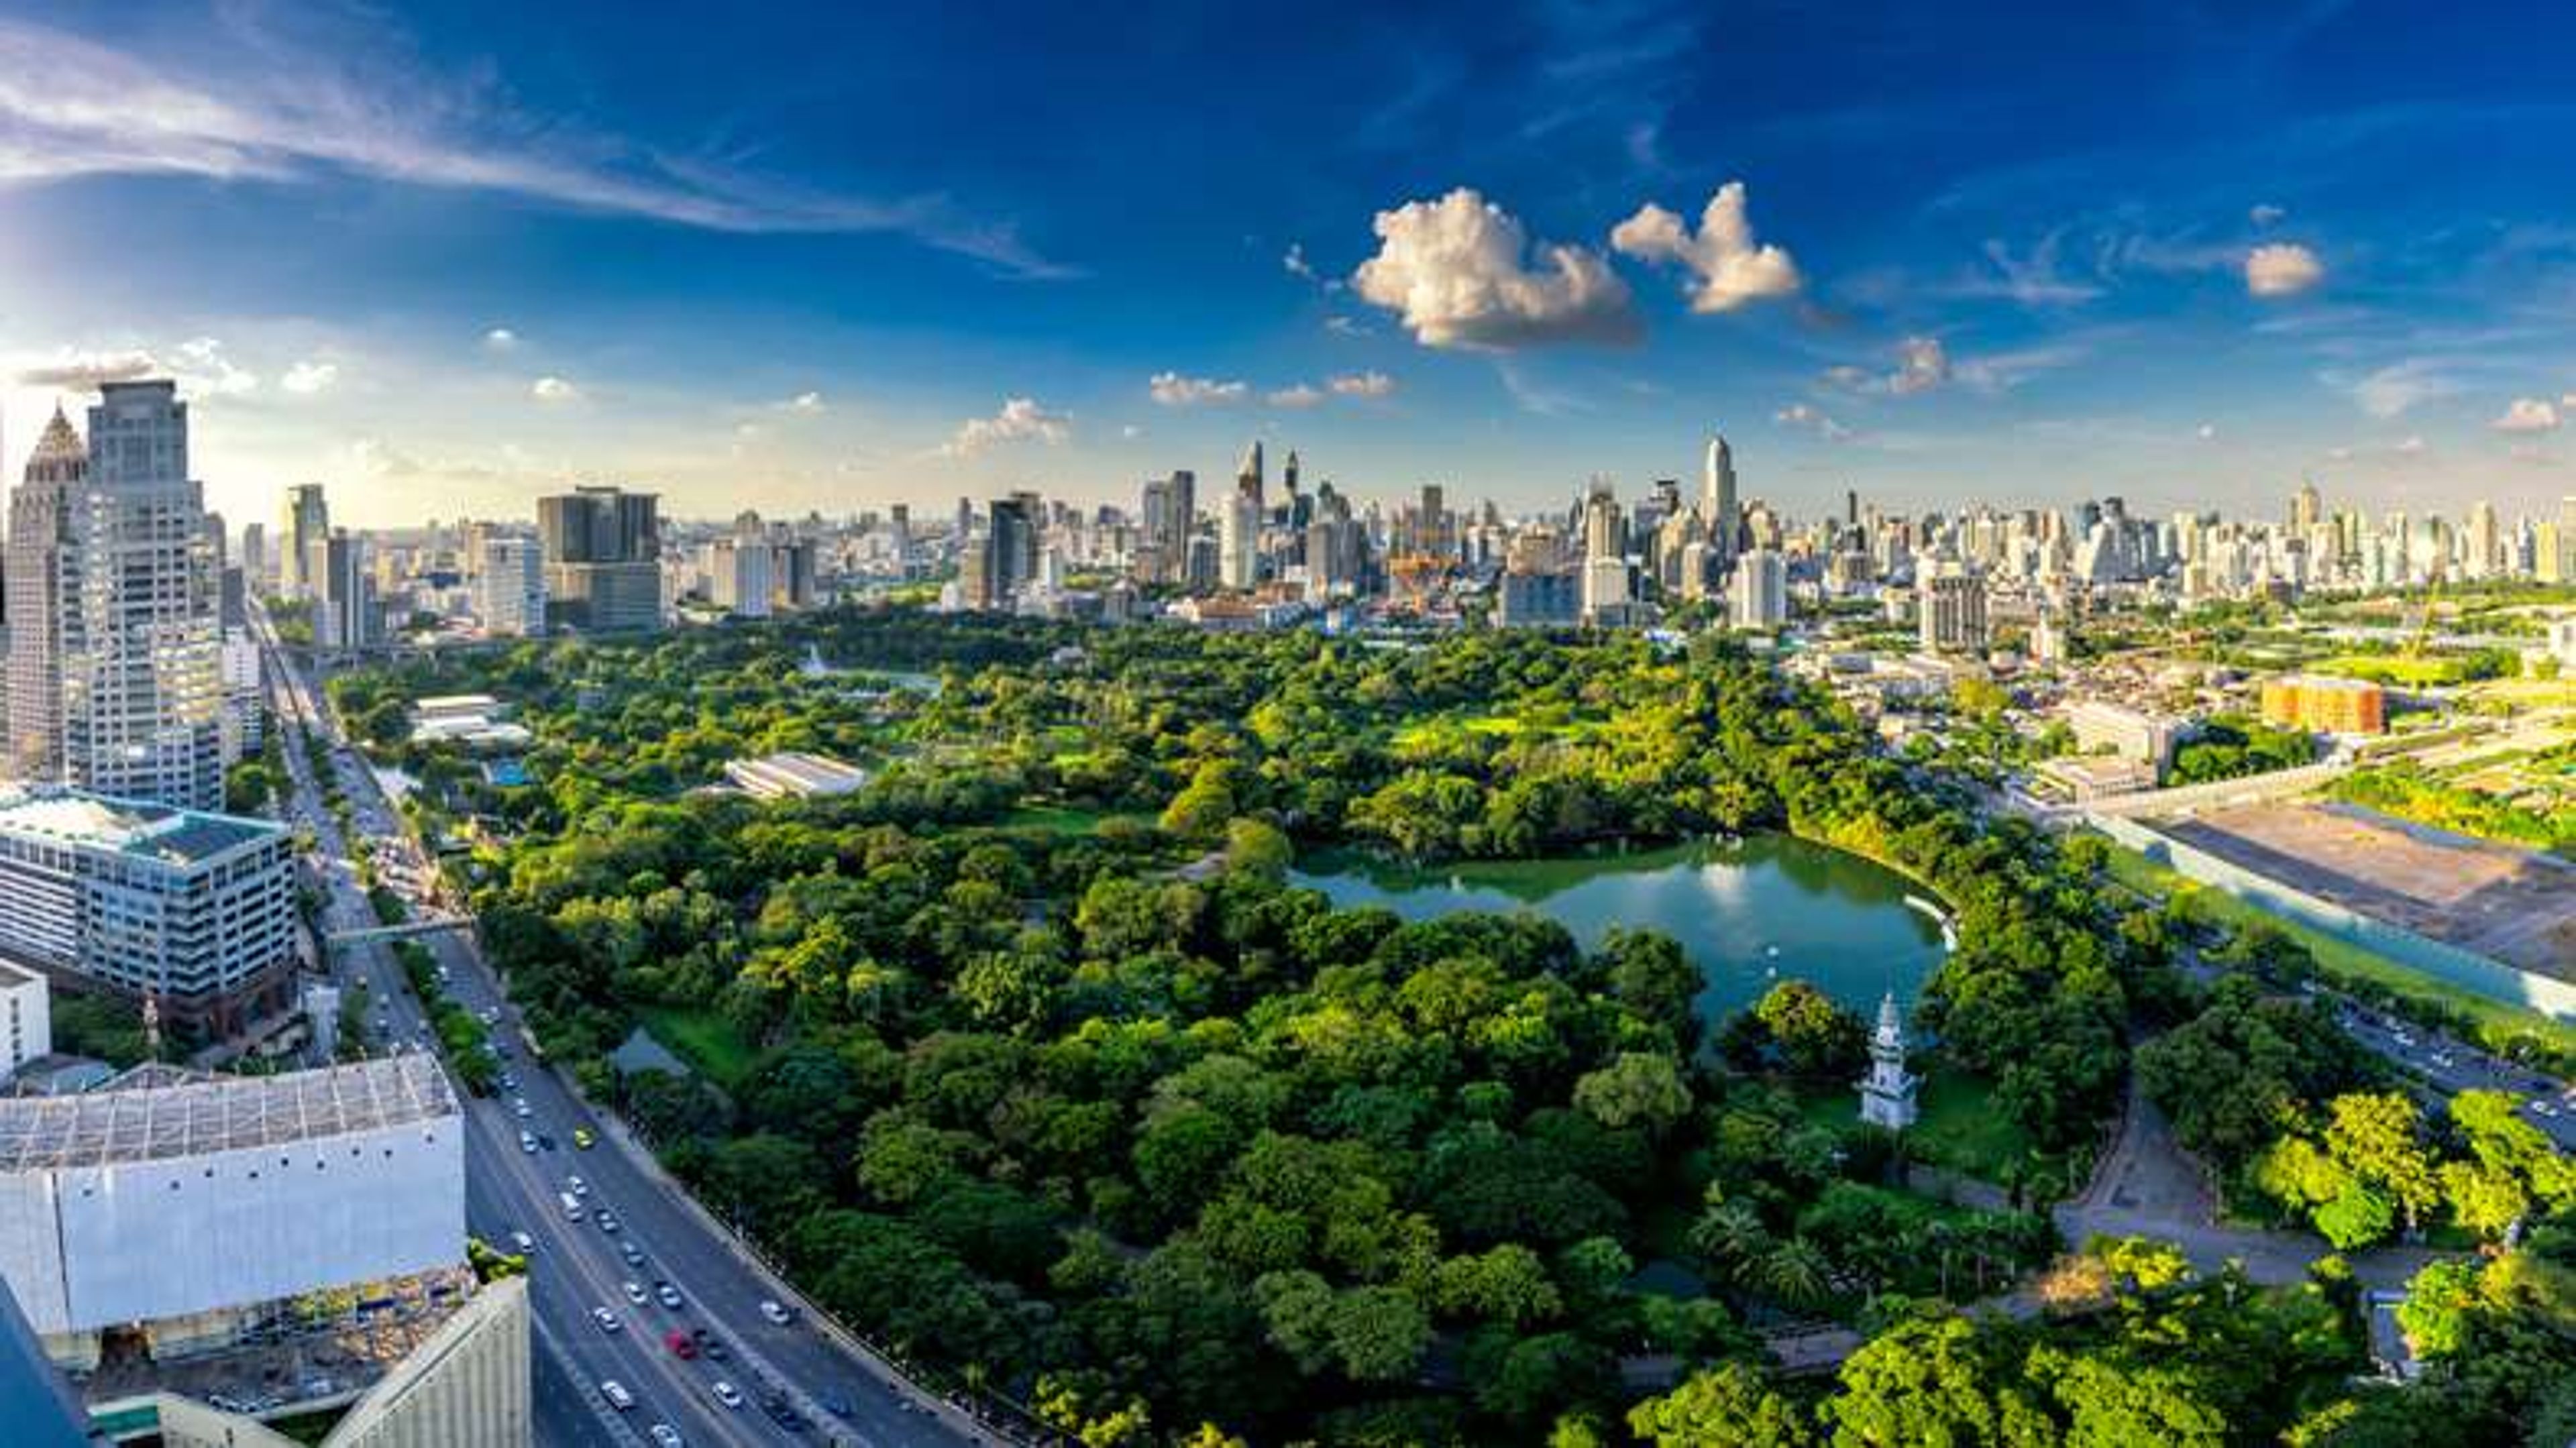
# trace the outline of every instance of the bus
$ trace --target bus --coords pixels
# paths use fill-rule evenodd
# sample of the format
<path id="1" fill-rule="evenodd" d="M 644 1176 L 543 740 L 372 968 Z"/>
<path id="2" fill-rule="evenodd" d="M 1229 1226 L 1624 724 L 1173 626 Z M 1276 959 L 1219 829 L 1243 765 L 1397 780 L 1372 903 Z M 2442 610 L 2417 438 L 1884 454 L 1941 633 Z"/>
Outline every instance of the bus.
<path id="1" fill-rule="evenodd" d="M 585 1211 L 581 1201 L 571 1193 L 567 1191 L 558 1194 L 565 1217 L 570 1221 L 578 1222 L 584 1219 Z"/>

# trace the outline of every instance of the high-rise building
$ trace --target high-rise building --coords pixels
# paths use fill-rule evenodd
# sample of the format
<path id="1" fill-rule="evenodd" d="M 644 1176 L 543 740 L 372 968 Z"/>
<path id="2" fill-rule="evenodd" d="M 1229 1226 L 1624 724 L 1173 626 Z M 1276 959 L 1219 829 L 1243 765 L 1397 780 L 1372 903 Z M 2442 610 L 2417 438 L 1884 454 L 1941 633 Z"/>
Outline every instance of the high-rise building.
<path id="1" fill-rule="evenodd" d="M 1705 452 L 1701 507 L 1716 568 L 1722 573 L 1735 557 L 1740 521 L 1737 481 L 1729 445 L 1722 434 L 1713 435 Z"/>
<path id="2" fill-rule="evenodd" d="M 1228 589 L 1250 590 L 1258 580 L 1261 521 L 1260 480 L 1257 471 L 1242 475 L 1219 513 L 1219 571 L 1221 584 Z M 1259 443 L 1254 444 L 1255 452 L 1250 462 L 1257 467 Z"/>
<path id="3" fill-rule="evenodd" d="M 662 586 L 657 496 L 609 487 L 581 487 L 573 492 L 539 499 L 539 527 L 545 559 L 550 610 L 575 628 L 596 633 L 653 631 L 662 624 Z"/>
<path id="4" fill-rule="evenodd" d="M 378 644 L 381 627 L 378 615 L 376 581 L 372 573 L 367 535 L 337 528 L 313 545 L 304 571 L 313 603 L 313 630 L 315 645 L 326 650 L 356 652 Z"/>
<path id="5" fill-rule="evenodd" d="M 307 571 L 312 548 L 328 536 L 330 529 L 328 509 L 321 483 L 295 485 L 289 489 L 281 519 L 279 592 L 286 597 L 299 600 L 310 596 L 312 583 Z"/>
<path id="6" fill-rule="evenodd" d="M 1982 578 L 1954 569 L 1923 580 L 1918 591 L 1920 646 L 1924 653 L 1982 652 L 1987 642 L 1987 627 L 1984 584 Z"/>
<path id="7" fill-rule="evenodd" d="M 710 602 L 739 618 L 764 618 L 771 614 L 775 552 L 765 538 L 725 537 L 706 543 L 702 560 Z"/>
<path id="8" fill-rule="evenodd" d="M 494 534 L 482 538 L 476 570 L 476 608 L 487 636 L 539 636 L 545 632 L 546 585 L 544 563 L 540 541 L 525 536 Z"/>
<path id="9" fill-rule="evenodd" d="M 87 476 L 65 519 L 61 552 L 61 773 L 69 782 L 102 794 L 202 810 L 220 804 L 222 687 L 216 585 L 203 521 L 202 488 L 189 478 L 187 409 L 168 380 L 105 384 L 100 404 L 90 409 Z"/>
<path id="10" fill-rule="evenodd" d="M 1734 625 L 1741 628 L 1767 630 L 1777 629 L 1788 621 L 1785 559 L 1778 552 L 1758 548 L 1741 556 L 1732 580 L 1732 612 Z"/>
<path id="11" fill-rule="evenodd" d="M 985 607 L 1007 609 L 1013 606 L 1021 591 L 1035 581 L 1038 573 L 1040 501 L 1035 494 L 1023 491 L 993 502 L 990 507 L 983 589 Z"/>
<path id="12" fill-rule="evenodd" d="M 83 494 L 88 466 L 87 448 L 58 407 L 27 464 L 23 481 L 12 496 L 4 582 L 9 649 L 7 708 L 10 773 L 29 779 L 55 779 L 62 771 L 63 672 L 62 623 L 67 600 L 64 568 L 71 501 Z"/>

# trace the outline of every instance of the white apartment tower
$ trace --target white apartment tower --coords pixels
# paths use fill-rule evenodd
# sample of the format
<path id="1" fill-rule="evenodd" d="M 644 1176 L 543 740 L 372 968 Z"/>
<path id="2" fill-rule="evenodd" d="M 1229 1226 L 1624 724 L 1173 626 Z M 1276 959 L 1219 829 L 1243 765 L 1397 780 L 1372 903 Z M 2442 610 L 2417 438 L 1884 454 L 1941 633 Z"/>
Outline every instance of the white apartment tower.
<path id="1" fill-rule="evenodd" d="M 527 536 L 493 535 L 481 540 L 476 581 L 478 614 L 487 635 L 532 637 L 544 634 L 546 597 L 544 559 L 540 541 Z"/>
<path id="2" fill-rule="evenodd" d="M 223 707 L 217 591 L 199 484 L 189 478 L 187 412 L 170 381 L 108 383 L 90 413 L 87 479 L 66 495 L 67 510 L 56 555 L 60 572 L 60 766 L 62 777 L 95 794 L 210 810 L 221 803 L 221 719 Z"/>
<path id="3" fill-rule="evenodd" d="M 1777 551 L 1758 549 L 1742 555 L 1732 581 L 1732 610 L 1735 627 L 1758 630 L 1775 630 L 1786 624 L 1788 615 L 1785 560 Z"/>

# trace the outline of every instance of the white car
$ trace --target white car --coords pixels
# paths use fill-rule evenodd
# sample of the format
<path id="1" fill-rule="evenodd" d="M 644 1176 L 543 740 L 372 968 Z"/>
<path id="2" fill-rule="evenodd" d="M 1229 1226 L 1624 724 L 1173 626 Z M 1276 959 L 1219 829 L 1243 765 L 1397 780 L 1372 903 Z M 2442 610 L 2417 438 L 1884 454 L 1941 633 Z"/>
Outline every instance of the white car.
<path id="1" fill-rule="evenodd" d="M 575 1197 L 587 1197 L 589 1189 L 584 1178 L 578 1175 L 567 1176 L 566 1183 L 567 1188 Z"/>
<path id="2" fill-rule="evenodd" d="M 744 1399 L 739 1391 L 728 1381 L 720 1379 L 712 1384 L 712 1393 L 720 1403 L 730 1409 L 739 1409 L 743 1404 Z"/>
<path id="3" fill-rule="evenodd" d="M 533 1109 L 524 1097 L 518 1097 L 513 1100 L 511 1108 L 515 1116 L 523 1120 L 533 1118 Z"/>
<path id="4" fill-rule="evenodd" d="M 648 1434 L 657 1448 L 684 1448 L 684 1441 L 679 1432 L 668 1424 L 658 1422 L 651 1425 Z"/>
<path id="5" fill-rule="evenodd" d="M 621 1412 L 631 1410 L 635 1404 L 634 1396 L 620 1383 L 613 1379 L 600 1381 L 599 1389 L 602 1397 L 615 1409 Z"/>
<path id="6" fill-rule="evenodd" d="M 520 1148 L 524 1153 L 535 1154 L 538 1150 L 538 1144 L 534 1134 L 523 1129 L 519 1135 Z"/>
<path id="7" fill-rule="evenodd" d="M 679 1310 L 683 1305 L 682 1296 L 674 1286 L 667 1282 L 658 1283 L 654 1295 L 665 1308 Z"/>
<path id="8" fill-rule="evenodd" d="M 630 1280 L 623 1283 L 623 1293 L 633 1305 L 643 1306 L 648 1300 L 647 1293 L 640 1283 Z"/>
<path id="9" fill-rule="evenodd" d="M 594 1307 L 591 1317 L 603 1333 L 614 1333 L 620 1330 L 621 1324 L 616 1315 L 605 1306 Z"/>
<path id="10" fill-rule="evenodd" d="M 775 1325 L 784 1326 L 791 1322 L 792 1317 L 788 1310 L 775 1300 L 763 1299 L 758 1303 L 758 1310 L 763 1317 Z"/>
<path id="11" fill-rule="evenodd" d="M 524 1254 L 533 1252 L 537 1246 L 534 1240 L 526 1231 L 515 1231 L 510 1234 L 510 1240 L 519 1253 Z"/>

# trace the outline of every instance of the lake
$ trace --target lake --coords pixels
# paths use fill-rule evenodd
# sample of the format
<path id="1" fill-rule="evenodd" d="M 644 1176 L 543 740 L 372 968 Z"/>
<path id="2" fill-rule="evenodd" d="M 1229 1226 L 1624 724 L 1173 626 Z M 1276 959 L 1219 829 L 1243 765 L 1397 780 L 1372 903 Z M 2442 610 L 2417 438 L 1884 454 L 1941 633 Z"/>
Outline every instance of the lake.
<path id="1" fill-rule="evenodd" d="M 1322 890 L 1340 907 L 1383 906 L 1410 920 L 1466 910 L 1535 911 L 1562 923 L 1585 946 L 1596 946 L 1612 926 L 1656 929 L 1677 939 L 1708 981 L 1698 1006 L 1708 1022 L 1749 1005 L 1780 979 L 1803 978 L 1868 1018 L 1889 989 L 1910 1009 L 1923 983 L 1944 958 L 1943 928 L 1907 897 L 1927 898 L 1914 883 L 1866 858 L 1785 835 L 1761 834 L 1739 842 L 1703 842 L 1655 850 L 1530 860 L 1468 862 L 1417 871 L 1349 858 L 1317 857 L 1290 874 L 1294 883 Z"/>

